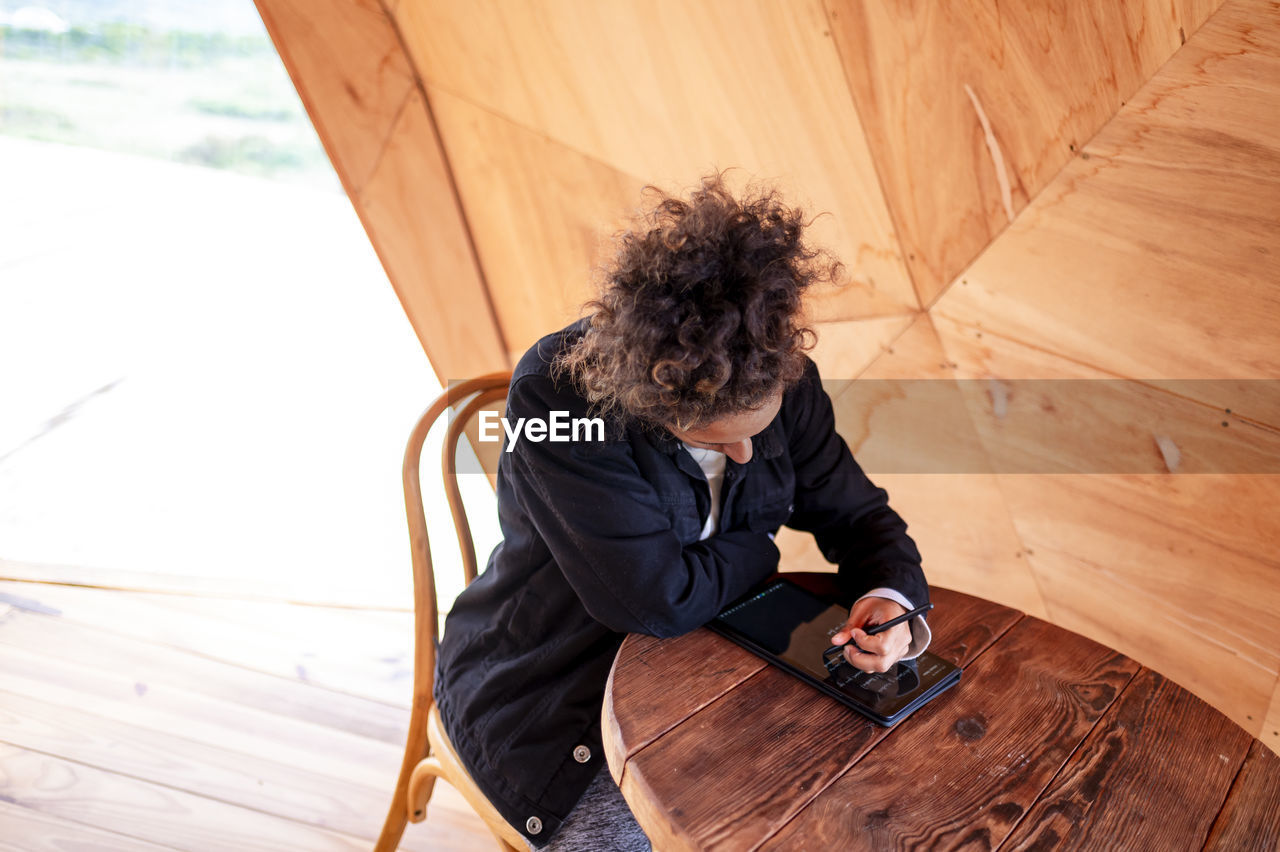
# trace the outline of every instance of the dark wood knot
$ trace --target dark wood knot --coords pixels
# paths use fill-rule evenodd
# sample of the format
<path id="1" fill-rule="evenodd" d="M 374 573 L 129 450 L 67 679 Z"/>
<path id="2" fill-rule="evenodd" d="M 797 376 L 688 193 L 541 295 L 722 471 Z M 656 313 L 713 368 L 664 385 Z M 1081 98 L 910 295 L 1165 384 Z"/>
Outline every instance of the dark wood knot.
<path id="1" fill-rule="evenodd" d="M 974 742 L 984 737 L 987 731 L 985 718 L 980 714 L 958 720 L 955 724 L 954 728 L 959 737 L 966 742 Z"/>

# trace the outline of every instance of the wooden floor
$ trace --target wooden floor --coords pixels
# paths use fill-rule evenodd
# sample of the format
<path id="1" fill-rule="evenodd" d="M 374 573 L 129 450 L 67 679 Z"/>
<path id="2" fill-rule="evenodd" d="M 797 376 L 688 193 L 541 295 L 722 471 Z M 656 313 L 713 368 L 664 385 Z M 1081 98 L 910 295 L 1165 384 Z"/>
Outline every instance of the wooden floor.
<path id="1" fill-rule="evenodd" d="M 0 850 L 364 850 L 373 848 L 395 783 L 409 712 L 411 614 L 369 611 L 0 580 Z M 452 788 L 439 784 L 426 823 L 408 827 L 401 848 L 408 850 L 473 850 L 493 847 L 487 831 Z"/>

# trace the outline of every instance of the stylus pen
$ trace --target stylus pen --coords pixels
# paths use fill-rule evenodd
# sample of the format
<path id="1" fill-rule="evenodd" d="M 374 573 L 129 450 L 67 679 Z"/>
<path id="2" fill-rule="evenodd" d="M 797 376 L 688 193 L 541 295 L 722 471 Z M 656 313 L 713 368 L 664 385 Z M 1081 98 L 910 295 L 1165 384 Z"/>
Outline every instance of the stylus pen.
<path id="1" fill-rule="evenodd" d="M 883 623 L 875 625 L 869 628 L 864 628 L 864 632 L 868 635 L 875 635 L 886 630 L 922 614 L 932 609 L 934 605 L 929 603 Z"/>

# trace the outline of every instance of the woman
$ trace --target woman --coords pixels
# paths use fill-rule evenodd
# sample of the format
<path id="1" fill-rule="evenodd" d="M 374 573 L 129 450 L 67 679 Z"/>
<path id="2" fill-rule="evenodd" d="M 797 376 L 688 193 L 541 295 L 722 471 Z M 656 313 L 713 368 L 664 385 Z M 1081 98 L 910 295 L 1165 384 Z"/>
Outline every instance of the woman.
<path id="1" fill-rule="evenodd" d="M 504 540 L 449 614 L 439 653 L 436 699 L 453 742 L 480 788 L 535 849 L 644 849 L 649 847 L 605 767 L 600 728 L 602 694 L 613 658 L 626 632 L 671 636 L 694 630 L 778 567 L 773 535 L 782 524 L 813 533 L 855 606 L 833 643 L 857 642 L 844 651 L 852 666 L 880 672 L 924 650 L 929 632 L 921 618 L 869 638 L 861 629 L 928 602 L 920 555 L 883 490 L 871 485 L 834 429 L 832 406 L 805 351 L 813 336 L 801 321 L 801 296 L 815 282 L 832 280 L 840 265 L 803 241 L 804 219 L 771 191 L 750 190 L 737 199 L 716 174 L 684 200 L 664 195 L 635 228 L 623 234 L 590 317 L 540 340 L 519 362 L 511 381 L 506 418 L 604 418 L 605 434 L 575 441 L 517 440 L 501 457 L 496 493 Z"/>

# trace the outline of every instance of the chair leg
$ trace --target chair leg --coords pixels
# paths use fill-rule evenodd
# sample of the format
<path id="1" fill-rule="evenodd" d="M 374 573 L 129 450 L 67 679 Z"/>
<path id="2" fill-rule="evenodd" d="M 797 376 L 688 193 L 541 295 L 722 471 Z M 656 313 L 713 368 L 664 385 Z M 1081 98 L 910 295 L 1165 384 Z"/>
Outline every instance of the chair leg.
<path id="1" fill-rule="evenodd" d="M 394 796 L 380 835 L 374 848 L 374 852 L 395 852 L 399 844 L 408 821 L 406 802 L 400 795 Z"/>
<path id="2" fill-rule="evenodd" d="M 412 781 L 418 765 L 425 757 L 411 763 L 412 757 L 415 753 L 414 740 L 420 738 L 422 755 L 430 752 L 426 739 L 425 724 L 417 731 L 411 731 L 411 737 L 402 766 L 401 771 L 382 830 L 374 848 L 374 852 L 396 852 L 411 816 L 410 811 Z M 432 785 L 428 785 L 425 791 L 425 796 L 418 808 L 422 813 L 414 822 L 420 822 L 425 816 L 425 804 L 430 795 Z M 412 775 L 408 770 L 411 765 L 414 770 Z"/>

